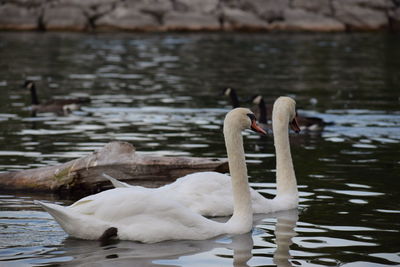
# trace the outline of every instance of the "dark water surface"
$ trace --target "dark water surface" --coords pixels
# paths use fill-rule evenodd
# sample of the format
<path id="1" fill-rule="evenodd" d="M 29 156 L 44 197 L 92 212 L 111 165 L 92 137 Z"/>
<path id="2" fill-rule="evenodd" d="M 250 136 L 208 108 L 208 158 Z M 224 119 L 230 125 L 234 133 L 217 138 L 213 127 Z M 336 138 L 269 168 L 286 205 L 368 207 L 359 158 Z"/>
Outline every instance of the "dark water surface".
<path id="1" fill-rule="evenodd" d="M 299 113 L 320 117 L 335 124 L 318 133 L 305 133 L 291 136 L 292 153 L 298 181 L 301 200 L 299 210 L 256 216 L 257 223 L 252 233 L 239 236 L 225 236 L 203 241 L 175 241 L 149 245 L 123 241 L 101 247 L 98 242 L 70 239 L 48 214 L 33 204 L 35 199 L 67 204 L 72 201 L 49 195 L 1 191 L 0 196 L 0 266 L 196 266 L 400 266 L 400 36 L 379 34 L 104 34 L 98 35 L 50 33 L 0 33 L 0 172 L 58 164 L 88 154 L 112 140 L 128 141 L 135 145 L 138 151 L 163 155 L 225 157 L 225 149 L 220 127 L 225 113 L 230 110 L 229 100 L 217 95 L 221 89 L 228 86 L 235 87 L 244 99 L 259 92 L 271 103 L 279 95 L 289 95 L 296 99 Z M 250 179 L 253 186 L 268 197 L 275 195 L 275 158 L 272 138 L 245 133 L 245 141 Z M 39 96 L 43 98 L 62 96 L 90 96 L 93 102 L 70 116 L 47 114 L 31 117 L 29 110 L 29 93 L 20 87 L 25 78 L 36 80 Z"/>

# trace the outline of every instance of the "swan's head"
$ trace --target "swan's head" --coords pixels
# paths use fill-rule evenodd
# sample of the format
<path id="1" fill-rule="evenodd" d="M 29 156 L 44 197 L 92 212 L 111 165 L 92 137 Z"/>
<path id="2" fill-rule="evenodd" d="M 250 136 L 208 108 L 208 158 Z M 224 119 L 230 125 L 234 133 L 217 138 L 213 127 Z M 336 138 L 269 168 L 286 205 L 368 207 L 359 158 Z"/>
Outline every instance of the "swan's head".
<path id="1" fill-rule="evenodd" d="M 24 88 L 31 89 L 34 87 L 34 82 L 30 80 L 26 80 L 23 85 Z"/>
<path id="2" fill-rule="evenodd" d="M 273 108 L 273 122 L 277 120 L 282 121 L 288 121 L 291 128 L 291 129 L 297 133 L 300 132 L 300 128 L 298 125 L 296 117 L 297 117 L 296 106 L 296 101 L 289 97 L 279 97 L 275 102 Z"/>
<path id="3" fill-rule="evenodd" d="M 257 124 L 255 114 L 254 116 L 253 112 L 246 108 L 236 108 L 227 113 L 227 114 L 224 121 L 224 132 L 228 130 L 235 129 L 237 129 L 241 131 L 246 129 L 250 129 L 261 134 L 266 135 L 266 132 Z"/>

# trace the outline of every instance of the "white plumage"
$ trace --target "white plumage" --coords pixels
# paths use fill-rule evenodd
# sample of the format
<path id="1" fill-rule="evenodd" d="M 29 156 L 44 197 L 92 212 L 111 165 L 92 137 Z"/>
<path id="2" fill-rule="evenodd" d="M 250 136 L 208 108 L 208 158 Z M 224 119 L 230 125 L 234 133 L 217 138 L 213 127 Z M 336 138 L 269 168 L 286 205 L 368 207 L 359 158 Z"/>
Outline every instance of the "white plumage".
<path id="1" fill-rule="evenodd" d="M 173 199 L 195 212 L 205 216 L 227 216 L 233 214 L 233 199 L 231 179 L 230 176 L 215 172 L 199 172 L 184 176 L 178 179 L 173 183 L 157 188 L 146 188 L 138 186 L 133 186 L 118 180 L 104 173 L 103 176 L 110 180 L 115 187 L 128 187 L 133 189 L 132 194 L 137 190 L 143 190 L 154 191 L 168 199 Z M 295 109 L 295 101 L 288 97 L 280 97 L 275 101 L 273 113 L 274 137 L 277 159 L 277 196 L 273 199 L 268 199 L 264 197 L 254 189 L 250 188 L 253 210 L 254 213 L 267 213 L 296 208 L 298 205 L 298 193 L 296 179 L 292 162 L 290 150 L 288 126 L 293 123 L 294 130 L 298 131 L 295 118 L 296 114 Z"/>
<path id="2" fill-rule="evenodd" d="M 225 223 L 217 222 L 204 217 L 177 201 L 157 192 L 140 187 L 134 188 L 117 188 L 86 197 L 67 207 L 51 204 L 36 202 L 49 212 L 65 231 L 72 236 L 84 239 L 99 239 L 106 230 L 112 227 L 117 228 L 118 239 L 139 241 L 149 243 L 175 239 L 190 239 L 194 240 L 207 239 L 222 234 L 241 234 L 250 231 L 252 227 L 252 210 L 241 131 L 248 128 L 265 133 L 262 129 L 256 125 L 254 115 L 249 109 L 237 108 L 228 113 L 224 122 L 224 134 L 230 170 L 232 177 L 231 181 L 233 190 L 234 208 L 233 216 Z"/>

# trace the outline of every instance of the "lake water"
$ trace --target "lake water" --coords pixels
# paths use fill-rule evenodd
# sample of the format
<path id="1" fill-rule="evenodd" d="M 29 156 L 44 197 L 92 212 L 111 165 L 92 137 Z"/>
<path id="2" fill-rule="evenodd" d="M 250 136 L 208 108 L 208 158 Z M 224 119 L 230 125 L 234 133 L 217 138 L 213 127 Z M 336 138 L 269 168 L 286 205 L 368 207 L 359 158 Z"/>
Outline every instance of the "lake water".
<path id="1" fill-rule="evenodd" d="M 289 95 L 296 99 L 300 114 L 316 116 L 335 123 L 320 132 L 291 135 L 291 147 L 300 193 L 300 210 L 255 216 L 256 224 L 252 233 L 239 236 L 225 236 L 203 241 L 179 241 L 145 244 L 123 241 L 101 246 L 98 242 L 70 239 L 48 214 L 33 204 L 33 199 L 45 200 L 67 205 L 73 202 L 53 195 L 0 191 L 0 266 L 176 266 L 344 266 L 348 267 L 400 265 L 400 36 L 374 33 L 349 34 L 112 34 L 20 33 L 0 33 L 0 171 L 11 171 L 58 164 L 90 153 L 112 140 L 127 141 L 135 145 L 138 151 L 160 155 L 216 157 L 226 157 L 221 128 L 224 115 L 231 109 L 229 100 L 219 95 L 222 87 L 234 87 L 243 99 L 259 93 L 270 103 L 279 95 Z M 275 194 L 275 160 L 272 136 L 263 137 L 245 132 L 245 143 L 251 185 L 268 198 Z M 91 96 L 92 102 L 80 111 L 67 116 L 48 114 L 31 117 L 29 110 L 29 93 L 20 87 L 27 78 L 35 80 L 42 99 L 60 96 Z"/>

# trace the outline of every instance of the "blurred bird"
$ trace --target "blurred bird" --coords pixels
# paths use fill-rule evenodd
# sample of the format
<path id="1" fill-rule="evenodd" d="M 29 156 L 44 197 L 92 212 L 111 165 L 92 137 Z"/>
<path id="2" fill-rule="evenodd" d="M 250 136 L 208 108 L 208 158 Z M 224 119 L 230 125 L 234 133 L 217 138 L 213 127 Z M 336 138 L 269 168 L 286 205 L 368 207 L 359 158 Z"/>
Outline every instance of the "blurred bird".
<path id="1" fill-rule="evenodd" d="M 262 126 L 266 125 L 266 128 L 270 130 L 271 126 L 272 110 L 266 105 L 264 100 L 261 95 L 256 95 L 251 98 L 251 102 L 257 107 L 254 109 L 252 109 L 258 120 Z M 321 131 L 327 125 L 332 125 L 332 123 L 326 123 L 323 119 L 316 117 L 302 116 L 297 113 L 297 122 L 299 126 L 302 131 Z"/>
<path id="2" fill-rule="evenodd" d="M 44 103 L 40 103 L 38 97 L 35 84 L 32 80 L 28 80 L 24 82 L 23 87 L 30 90 L 31 98 L 31 105 L 32 113 L 34 114 L 38 113 L 51 112 L 59 114 L 68 114 L 75 110 L 79 110 L 82 104 L 90 103 L 90 98 L 84 97 L 73 99 L 53 99 L 48 101 Z"/>
<path id="3" fill-rule="evenodd" d="M 222 91 L 222 95 L 229 97 L 231 101 L 233 109 L 234 108 L 240 107 L 240 105 L 238 97 L 236 93 L 236 90 L 231 88 L 226 88 Z"/>
<path id="4" fill-rule="evenodd" d="M 251 103 L 256 106 L 252 110 L 256 116 L 260 126 L 267 130 L 271 130 L 272 126 L 271 125 L 272 111 L 265 102 L 262 95 L 255 95 L 250 99 Z M 299 126 L 302 131 L 321 131 L 327 125 L 333 125 L 329 122 L 324 122 L 322 118 L 314 117 L 303 116 L 298 114 L 297 117 L 297 121 Z M 235 89 L 231 88 L 227 88 L 223 90 L 223 95 L 224 95 L 230 98 L 231 102 L 233 108 L 240 107 L 240 102 L 237 94 Z"/>

